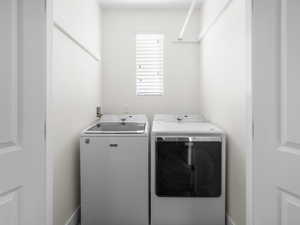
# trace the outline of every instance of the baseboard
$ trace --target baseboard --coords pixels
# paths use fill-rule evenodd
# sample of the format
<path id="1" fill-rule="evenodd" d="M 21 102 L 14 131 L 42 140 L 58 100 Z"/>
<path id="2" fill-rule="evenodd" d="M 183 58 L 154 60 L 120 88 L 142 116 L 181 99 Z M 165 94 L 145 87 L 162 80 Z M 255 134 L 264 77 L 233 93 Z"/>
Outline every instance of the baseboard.
<path id="1" fill-rule="evenodd" d="M 73 213 L 70 218 L 69 218 L 65 224 L 66 225 L 78 225 L 80 221 L 80 207 L 78 207 Z"/>
<path id="2" fill-rule="evenodd" d="M 236 224 L 231 217 L 232 216 L 227 215 L 226 218 L 226 224 L 229 225 L 236 225 Z"/>
<path id="3" fill-rule="evenodd" d="M 80 222 L 80 207 L 78 207 L 73 213 L 70 218 L 69 218 L 65 224 L 66 225 L 78 225 Z M 226 225 L 236 225 L 236 224 L 231 217 L 232 216 L 227 215 L 226 218 Z"/>

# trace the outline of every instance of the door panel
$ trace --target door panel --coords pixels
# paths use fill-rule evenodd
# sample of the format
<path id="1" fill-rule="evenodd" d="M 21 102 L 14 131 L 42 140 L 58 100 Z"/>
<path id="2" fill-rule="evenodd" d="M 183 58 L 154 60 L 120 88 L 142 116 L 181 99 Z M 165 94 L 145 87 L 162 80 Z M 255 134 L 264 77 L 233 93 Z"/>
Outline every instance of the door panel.
<path id="1" fill-rule="evenodd" d="M 1 114 L 0 121 L 0 151 L 11 150 L 15 150 L 17 143 L 17 129 L 18 125 L 17 112 L 18 101 L 17 94 L 18 81 L 17 76 L 17 50 L 16 48 L 17 44 L 18 24 L 17 20 L 18 16 L 17 5 L 17 0 L 7 1 L 9 0 L 5 0 L 0 2 L 0 6 L 1 10 L 0 17 L 1 37 L 0 46 L 1 51 L 0 58 L 1 65 L 0 68 L 0 92 L 1 90 L 0 101 Z"/>
<path id="2" fill-rule="evenodd" d="M 46 224 L 45 210 L 46 206 L 46 188 L 45 184 L 46 176 L 46 151 L 45 144 L 44 129 L 46 110 L 46 49 L 46 15 L 44 9 L 43 1 L 29 0 L 0 0 L 0 27 L 1 31 L 0 52 L 0 225 L 37 225 Z"/>
<path id="3" fill-rule="evenodd" d="M 275 160 L 279 163 L 278 170 L 278 187 L 281 198 L 279 206 L 281 213 L 281 224 L 293 225 L 294 224 L 300 224 L 300 176 L 298 171 L 300 171 L 300 117 L 300 102 L 298 98 L 300 95 L 300 91 L 299 87 L 300 83 L 300 66 L 299 62 L 300 52 L 300 46 L 299 42 L 300 38 L 300 25 L 299 27 L 300 16 L 299 12 L 300 8 L 300 2 L 295 0 L 281 0 L 280 5 L 280 16 L 281 26 L 280 30 L 281 36 L 281 56 L 280 54 L 281 65 L 280 82 L 281 80 L 280 91 L 281 99 L 280 106 L 280 110 L 281 114 L 280 118 L 281 126 L 280 131 L 281 141 Z"/>
<path id="4" fill-rule="evenodd" d="M 0 225 L 17 225 L 22 218 L 20 218 L 20 213 L 18 209 L 19 205 L 19 196 L 22 185 L 20 181 L 15 179 L 23 175 L 23 171 L 16 167 L 16 163 L 20 165 L 23 151 L 18 134 L 20 127 L 18 116 L 18 106 L 20 102 L 18 96 L 18 83 L 19 79 L 18 74 L 18 37 L 17 37 L 19 28 L 18 13 L 19 2 L 16 0 L 5 0 L 0 2 L 0 10 L 1 8 L 0 18 L 1 36 L 0 47 L 1 51 L 0 56 L 0 75 L 0 107 L 1 111 L 0 122 L 0 176 L 1 180 L 0 191 Z"/>
<path id="5" fill-rule="evenodd" d="M 280 197 L 280 204 L 281 212 L 280 210 L 281 216 L 280 214 L 281 219 L 280 223 L 283 225 L 298 225 L 300 220 L 300 202 L 299 198 L 292 195 L 286 192 L 282 191 L 281 190 Z"/>
<path id="6" fill-rule="evenodd" d="M 300 96 L 299 81 L 299 77 L 300 67 L 299 63 L 300 49 L 300 44 L 298 43 L 300 39 L 300 26 L 299 28 L 300 15 L 299 13 L 300 5 L 299 1 L 293 0 L 282 0 L 281 14 L 282 14 L 282 59 L 282 93 L 283 97 L 282 101 L 283 105 L 283 118 L 284 138 L 284 143 L 291 143 L 300 144 L 300 139 L 299 124 L 295 121 L 299 121 L 300 109 L 300 101 L 298 101 L 297 96 Z"/>
<path id="7" fill-rule="evenodd" d="M 11 76 L 0 76 L 0 90 L 6 95 L 0 95 L 0 107 L 3 115 L 0 119 L 0 145 L 6 145 L 8 144 L 13 145 L 16 141 L 16 123 L 17 119 L 16 110 L 17 103 L 16 92 L 17 83 L 16 82 L 16 72 L 14 68 L 17 61 L 15 50 L 12 46 L 16 44 L 16 25 L 13 19 L 16 19 L 16 13 L 14 9 L 12 9 L 12 4 L 8 4 L 4 7 L 11 9 L 6 13 L 9 15 L 0 15 L 0 23 L 4 23 L 6 17 L 10 16 L 10 20 L 6 22 L 9 22 L 9 27 L 5 22 L 5 26 L 0 25 L 5 29 L 1 33 L 2 39 L 1 37 L 0 47 L 1 51 L 3 50 L 10 54 L 0 54 L 0 58 L 1 62 L 4 66 L 0 66 L 0 74 L 6 74 Z M 2 5 L 5 2 L 1 2 Z"/>
<path id="8" fill-rule="evenodd" d="M 1 197 L 0 195 L 0 224 L 10 225 L 16 225 L 20 224 L 19 210 L 19 208 L 18 210 L 20 198 L 19 200 L 19 190 L 17 189 L 4 194 L 3 193 Z"/>
<path id="9" fill-rule="evenodd" d="M 299 173 L 300 169 L 300 102 L 299 98 L 300 94 L 300 66 L 299 62 L 300 54 L 300 28 L 299 24 L 300 18 L 300 2 L 297 0 L 255 0 L 254 4 L 253 25 L 253 107 L 254 128 L 254 188 L 253 192 L 254 196 L 253 202 L 254 220 L 255 225 L 275 224 L 279 225 L 291 225 L 300 224 L 300 177 Z"/>

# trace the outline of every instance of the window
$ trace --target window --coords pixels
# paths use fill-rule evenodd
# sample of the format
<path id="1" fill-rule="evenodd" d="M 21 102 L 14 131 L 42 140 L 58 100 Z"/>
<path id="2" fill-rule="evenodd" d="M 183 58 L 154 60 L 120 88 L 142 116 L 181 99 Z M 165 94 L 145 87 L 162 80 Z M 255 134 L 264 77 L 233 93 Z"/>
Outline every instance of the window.
<path id="1" fill-rule="evenodd" d="M 164 92 L 163 81 L 164 52 L 163 51 L 164 39 L 164 35 L 156 34 L 137 34 L 136 37 L 136 93 L 138 96 L 151 95 L 163 95 Z"/>

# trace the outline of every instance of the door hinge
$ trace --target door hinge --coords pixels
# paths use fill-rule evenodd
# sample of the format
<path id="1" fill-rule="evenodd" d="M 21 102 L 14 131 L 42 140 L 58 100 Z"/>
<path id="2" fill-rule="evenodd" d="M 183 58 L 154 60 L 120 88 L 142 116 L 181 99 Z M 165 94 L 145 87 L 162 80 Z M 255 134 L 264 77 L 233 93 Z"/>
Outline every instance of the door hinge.
<path id="1" fill-rule="evenodd" d="M 46 142 L 47 134 L 47 123 L 45 119 L 44 124 L 44 139 Z"/>
<path id="2" fill-rule="evenodd" d="M 44 0 L 44 12 L 47 13 L 47 0 Z"/>
<path id="3" fill-rule="evenodd" d="M 254 121 L 252 121 L 252 138 L 254 141 L 254 130 L 255 126 L 254 128 L 255 124 L 254 126 Z"/>

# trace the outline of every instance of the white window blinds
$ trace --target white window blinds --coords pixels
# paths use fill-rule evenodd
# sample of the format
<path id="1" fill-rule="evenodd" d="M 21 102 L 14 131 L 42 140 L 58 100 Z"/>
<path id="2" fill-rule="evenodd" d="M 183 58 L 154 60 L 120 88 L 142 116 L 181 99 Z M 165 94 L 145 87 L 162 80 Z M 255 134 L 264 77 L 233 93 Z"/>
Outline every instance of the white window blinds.
<path id="1" fill-rule="evenodd" d="M 156 34 L 137 34 L 136 37 L 136 95 L 163 95 L 164 92 L 163 81 L 164 51 L 163 53 L 164 45 L 164 35 Z"/>

